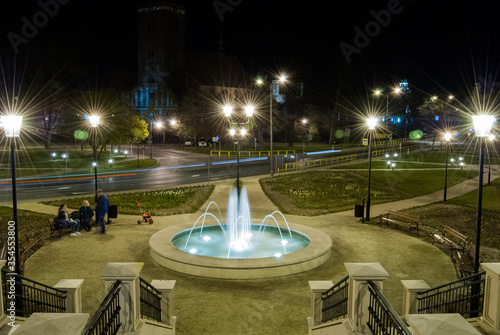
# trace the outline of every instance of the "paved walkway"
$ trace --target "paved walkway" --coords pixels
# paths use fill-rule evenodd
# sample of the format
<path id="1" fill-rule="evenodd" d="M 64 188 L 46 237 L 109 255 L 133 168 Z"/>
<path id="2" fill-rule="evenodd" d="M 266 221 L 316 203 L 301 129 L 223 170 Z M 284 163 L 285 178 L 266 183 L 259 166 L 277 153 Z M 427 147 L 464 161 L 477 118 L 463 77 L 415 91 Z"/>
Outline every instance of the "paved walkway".
<path id="1" fill-rule="evenodd" d="M 401 311 L 403 289 L 400 279 L 424 279 L 433 287 L 456 279 L 450 257 L 435 247 L 416 238 L 374 224 L 361 224 L 350 211 L 314 217 L 286 215 L 288 221 L 307 225 L 323 231 L 331 237 L 333 242 L 333 256 L 323 265 L 310 271 L 286 277 L 256 280 L 226 280 L 201 278 L 178 273 L 157 265 L 150 257 L 148 242 L 151 235 L 164 228 L 171 226 L 190 227 L 206 205 L 198 213 L 163 217 L 156 217 L 153 225 L 136 225 L 139 215 L 120 215 L 116 223 L 109 225 L 106 235 L 83 232 L 81 236 L 75 237 L 66 236 L 43 247 L 27 260 L 25 276 L 53 286 L 60 278 L 83 278 L 83 312 L 94 313 L 105 295 L 103 281 L 98 277 L 107 262 L 144 262 L 141 274 L 146 280 L 163 279 L 177 281 L 174 294 L 174 314 L 178 316 L 177 333 L 181 335 L 208 334 L 226 335 L 239 334 L 307 334 L 306 318 L 309 314 L 310 302 L 308 280 L 330 280 L 336 282 L 346 275 L 344 262 L 380 262 L 390 275 L 384 285 L 384 294 L 397 310 Z M 241 179 L 248 190 L 253 219 L 259 219 L 277 209 L 263 193 L 256 177 Z M 433 194 L 386 204 L 373 205 L 371 211 L 373 217 L 389 209 L 404 209 L 442 200 L 442 191 Z M 210 201 L 216 201 L 225 214 L 229 190 L 234 180 L 218 181 Z M 478 182 L 476 178 L 448 189 L 449 199 L 476 189 Z M 19 202 L 19 208 L 54 214 L 57 208 L 30 202 Z M 498 169 L 492 175 L 498 178 Z"/>

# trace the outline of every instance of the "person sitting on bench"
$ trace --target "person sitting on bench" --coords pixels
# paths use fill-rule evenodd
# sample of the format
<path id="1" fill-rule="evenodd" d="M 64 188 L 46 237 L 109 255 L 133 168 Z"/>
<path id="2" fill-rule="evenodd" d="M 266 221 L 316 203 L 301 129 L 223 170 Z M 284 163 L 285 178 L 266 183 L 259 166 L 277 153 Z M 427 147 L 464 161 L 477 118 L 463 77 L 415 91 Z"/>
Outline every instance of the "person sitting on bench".
<path id="1" fill-rule="evenodd" d="M 71 227 L 71 236 L 77 236 L 81 234 L 78 230 L 79 230 L 79 225 L 80 221 L 77 219 L 70 219 L 69 214 L 68 216 L 67 208 L 65 204 L 61 204 L 59 208 L 59 212 L 58 216 L 55 220 L 61 220 L 66 222 L 67 226 L 67 227 Z"/>
<path id="2" fill-rule="evenodd" d="M 83 228 L 87 231 L 91 230 L 90 224 L 91 220 L 94 215 L 94 213 L 87 200 L 84 200 L 79 210 L 80 218 L 80 223 Z"/>

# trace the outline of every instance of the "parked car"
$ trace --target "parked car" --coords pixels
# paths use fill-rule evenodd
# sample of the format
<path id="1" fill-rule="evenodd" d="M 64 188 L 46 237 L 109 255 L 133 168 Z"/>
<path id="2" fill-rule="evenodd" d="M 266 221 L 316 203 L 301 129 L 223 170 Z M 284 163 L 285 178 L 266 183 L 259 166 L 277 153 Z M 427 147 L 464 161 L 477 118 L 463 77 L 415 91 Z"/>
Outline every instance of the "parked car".
<path id="1" fill-rule="evenodd" d="M 187 139 L 185 142 L 185 146 L 192 146 L 193 145 L 193 141 L 191 139 Z"/>
<path id="2" fill-rule="evenodd" d="M 207 143 L 203 137 L 201 137 L 198 142 L 198 146 L 207 146 Z"/>

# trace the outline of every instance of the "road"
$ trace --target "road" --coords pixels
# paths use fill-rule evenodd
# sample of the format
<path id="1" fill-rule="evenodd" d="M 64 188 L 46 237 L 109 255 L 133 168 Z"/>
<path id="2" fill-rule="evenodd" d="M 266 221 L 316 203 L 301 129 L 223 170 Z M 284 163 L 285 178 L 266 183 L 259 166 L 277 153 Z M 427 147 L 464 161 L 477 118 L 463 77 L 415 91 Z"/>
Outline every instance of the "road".
<path id="1" fill-rule="evenodd" d="M 161 148 L 155 148 L 152 155 L 159 160 L 159 165 L 153 169 L 123 171 L 98 175 L 98 188 L 102 188 L 106 192 L 119 192 L 139 190 L 149 190 L 174 187 L 194 183 L 206 183 L 210 180 L 215 180 L 231 178 L 236 178 L 236 163 L 234 159 L 222 161 L 215 161 L 207 167 L 208 157 L 205 155 Z M 50 199 L 63 196 L 72 197 L 85 194 L 93 194 L 95 186 L 93 173 L 78 175 L 41 177 L 37 179 L 17 179 L 17 201 Z M 269 174 L 270 164 L 267 157 L 257 161 L 241 159 L 240 164 L 240 177 Z M 11 185 L 10 180 L 0 180 L 0 203 L 8 203 L 12 201 Z M 146 155 L 150 152 L 146 148 Z"/>

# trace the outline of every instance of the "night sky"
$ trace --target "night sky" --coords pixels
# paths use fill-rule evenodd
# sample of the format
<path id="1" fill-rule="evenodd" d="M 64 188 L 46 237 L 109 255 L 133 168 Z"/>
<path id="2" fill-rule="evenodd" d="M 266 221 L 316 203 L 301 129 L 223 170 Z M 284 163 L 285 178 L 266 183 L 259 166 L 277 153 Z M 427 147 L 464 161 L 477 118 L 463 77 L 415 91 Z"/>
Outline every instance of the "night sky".
<path id="1" fill-rule="evenodd" d="M 325 1 L 219 0 L 227 9 L 222 15 L 223 21 L 215 8 L 213 0 L 179 1 L 175 2 L 186 6 L 186 46 L 191 49 L 216 52 L 219 33 L 223 32 L 225 53 L 237 56 L 250 72 L 286 71 L 305 83 L 314 91 L 324 95 L 333 95 L 339 85 L 365 95 L 373 86 L 384 87 L 407 78 L 414 91 L 435 94 L 446 92 L 465 94 L 474 81 L 474 76 L 494 75 L 498 69 L 500 30 L 498 5 L 493 1 L 399 1 Z M 37 1 L 4 0 L 1 4 L 0 20 L 3 62 L 9 57 L 21 58 L 24 53 L 34 49 L 28 61 L 43 64 L 50 59 L 58 58 L 51 46 L 55 42 L 70 50 L 71 56 L 63 59 L 64 67 L 76 65 L 86 73 L 84 80 L 102 82 L 119 74 L 128 80 L 120 82 L 125 86 L 135 85 L 137 66 L 136 0 L 107 1 L 87 0 L 62 0 L 57 13 L 25 44 L 19 44 L 20 51 L 16 56 L 7 37 L 9 33 L 21 34 L 24 16 L 30 20 L 41 8 Z M 347 61 L 339 45 L 343 42 L 355 47 L 355 28 L 365 31 L 365 25 L 376 21 L 372 13 L 386 10 L 391 5 L 395 12 L 385 26 L 371 32 L 370 42 L 351 55 L 351 62 Z"/>

